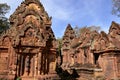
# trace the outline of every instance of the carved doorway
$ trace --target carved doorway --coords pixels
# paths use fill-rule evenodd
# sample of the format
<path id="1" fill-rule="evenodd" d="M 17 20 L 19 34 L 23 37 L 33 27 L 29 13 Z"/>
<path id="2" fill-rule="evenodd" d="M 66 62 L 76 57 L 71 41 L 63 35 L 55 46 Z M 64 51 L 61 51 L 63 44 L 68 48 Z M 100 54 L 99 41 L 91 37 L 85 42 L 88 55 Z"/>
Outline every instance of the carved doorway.
<path id="1" fill-rule="evenodd" d="M 100 67 L 99 64 L 98 60 L 100 55 L 101 54 L 94 53 L 94 65 L 95 63 L 96 67 Z"/>
<path id="2" fill-rule="evenodd" d="M 35 72 L 35 62 L 34 64 L 35 60 L 35 57 L 34 59 L 35 55 L 36 54 L 18 54 L 18 64 L 17 69 L 18 73 L 17 71 L 18 76 L 34 76 Z"/>

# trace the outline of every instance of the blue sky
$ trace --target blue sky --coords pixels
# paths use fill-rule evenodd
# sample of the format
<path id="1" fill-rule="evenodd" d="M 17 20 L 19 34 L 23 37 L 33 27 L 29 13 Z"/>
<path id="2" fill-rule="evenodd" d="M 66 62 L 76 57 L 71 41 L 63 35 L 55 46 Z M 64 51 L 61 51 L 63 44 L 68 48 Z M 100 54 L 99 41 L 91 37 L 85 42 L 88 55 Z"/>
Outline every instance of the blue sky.
<path id="1" fill-rule="evenodd" d="M 40 0 L 44 6 L 46 11 L 48 12 L 49 16 L 52 16 L 52 28 L 55 34 L 56 38 L 64 36 L 63 35 L 65 30 L 68 23 L 69 23 L 73 26 L 71 27 L 79 26 L 77 27 L 88 26 L 93 26 L 91 25 L 100 26 L 101 28 L 101 30 L 105 31 L 107 33 L 111 24 L 112 21 L 114 21 L 118 23 L 120 23 L 120 18 L 119 18 L 116 16 L 111 14 L 112 8 L 112 0 Z M 0 3 L 6 3 L 11 6 L 11 9 L 10 12 L 5 16 L 9 17 L 9 15 L 11 15 L 20 4 L 23 0 L 0 0 Z"/>

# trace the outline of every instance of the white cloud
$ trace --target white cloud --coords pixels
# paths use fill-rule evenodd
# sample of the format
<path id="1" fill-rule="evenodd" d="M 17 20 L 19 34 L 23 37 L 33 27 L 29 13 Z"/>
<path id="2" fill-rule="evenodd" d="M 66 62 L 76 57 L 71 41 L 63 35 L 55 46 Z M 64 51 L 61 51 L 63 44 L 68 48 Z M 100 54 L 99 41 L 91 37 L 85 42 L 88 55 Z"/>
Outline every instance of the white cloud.
<path id="1" fill-rule="evenodd" d="M 54 18 L 56 19 L 63 20 L 69 20 L 69 19 L 71 15 L 71 14 L 68 8 L 66 8 L 68 7 L 63 4 L 66 3 L 67 0 L 65 1 L 63 2 L 65 3 L 61 3 L 64 1 L 60 0 L 62 1 L 58 0 L 60 1 L 54 0 L 41 0 L 41 1 L 45 7 L 45 8 L 49 14 L 50 15 Z"/>
<path id="2" fill-rule="evenodd" d="M 108 1 L 104 0 L 40 0 L 45 8 L 45 9 L 48 13 L 50 17 L 51 15 L 53 18 L 53 30 L 55 30 L 54 33 L 55 31 L 58 35 L 57 36 L 61 34 L 62 31 L 62 34 L 65 27 L 66 27 L 67 23 L 71 23 L 75 25 L 81 26 L 85 25 L 89 26 L 94 25 L 103 27 L 103 28 L 106 32 L 108 28 L 111 22 L 111 20 L 119 21 L 119 19 L 115 18 L 114 19 L 112 15 L 111 17 L 110 11 L 110 7 L 107 6 L 111 6 L 110 1 L 112 0 L 106 0 Z M 7 4 L 11 6 L 11 8 L 10 12 L 11 13 L 7 14 L 7 17 L 13 13 L 17 7 L 18 6 L 19 6 L 22 1 L 25 1 L 23 0 L 0 0 L 0 3 L 9 3 Z M 104 25 L 107 26 L 108 26 L 108 27 L 104 27 Z M 110 3 L 105 3 L 108 2 Z M 108 11 L 105 11 L 106 10 Z"/>
<path id="3" fill-rule="evenodd" d="M 79 14 L 79 17 L 83 18 L 85 16 L 89 16 L 96 17 L 96 15 L 94 11 L 96 8 L 96 2 L 99 1 L 99 5 L 100 4 L 100 0 L 91 0 L 92 1 L 86 0 L 82 0 L 84 1 L 80 0 L 76 1 L 72 0 L 40 0 L 43 4 L 46 10 L 49 14 L 51 16 L 56 19 L 67 21 L 70 21 L 72 17 L 72 21 L 73 20 L 78 17 Z M 4 2 L 11 6 L 11 9 L 10 14 L 12 14 L 20 3 L 25 0 L 0 0 L 0 4 L 2 1 L 2 3 Z M 81 2 L 83 5 L 83 7 L 81 7 Z M 91 6 L 91 10 L 90 8 Z M 8 15 L 9 17 L 9 14 Z"/>

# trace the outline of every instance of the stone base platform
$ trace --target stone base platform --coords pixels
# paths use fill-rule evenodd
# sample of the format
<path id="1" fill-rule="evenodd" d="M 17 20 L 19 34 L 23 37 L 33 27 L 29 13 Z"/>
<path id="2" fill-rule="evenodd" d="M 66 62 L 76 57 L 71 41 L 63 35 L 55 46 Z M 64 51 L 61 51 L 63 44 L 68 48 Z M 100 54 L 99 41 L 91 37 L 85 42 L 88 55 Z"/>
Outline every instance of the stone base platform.
<path id="1" fill-rule="evenodd" d="M 21 80 L 60 80 L 59 76 L 56 74 L 48 74 L 50 75 L 46 75 L 34 76 L 23 76 L 22 75 Z"/>

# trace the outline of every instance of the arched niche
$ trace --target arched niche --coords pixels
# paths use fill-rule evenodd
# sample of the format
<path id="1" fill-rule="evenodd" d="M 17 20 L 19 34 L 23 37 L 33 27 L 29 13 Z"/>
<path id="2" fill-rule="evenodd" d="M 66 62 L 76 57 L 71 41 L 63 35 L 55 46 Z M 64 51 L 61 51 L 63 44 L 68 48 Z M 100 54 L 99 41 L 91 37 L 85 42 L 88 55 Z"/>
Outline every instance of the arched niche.
<path id="1" fill-rule="evenodd" d="M 30 27 L 26 29 L 24 33 L 24 36 L 27 37 L 34 37 L 35 35 L 35 30 L 32 28 Z"/>
<path id="2" fill-rule="evenodd" d="M 7 48 L 10 44 L 10 38 L 8 36 L 4 36 L 2 41 L 2 45 L 5 46 L 7 46 Z"/>
<path id="3" fill-rule="evenodd" d="M 2 46 L 1 47 L 3 48 L 0 48 L 0 70 L 4 70 L 3 71 L 8 69 L 9 62 L 10 48 L 10 38 L 8 36 L 4 36 L 2 39 Z"/>
<path id="4" fill-rule="evenodd" d="M 38 46 L 40 41 L 40 37 L 37 36 L 37 32 L 34 28 L 30 27 L 26 28 L 26 30 L 24 31 L 24 35 L 22 36 L 21 36 L 20 40 L 21 38 L 21 44 L 23 45 L 34 46 Z"/>

